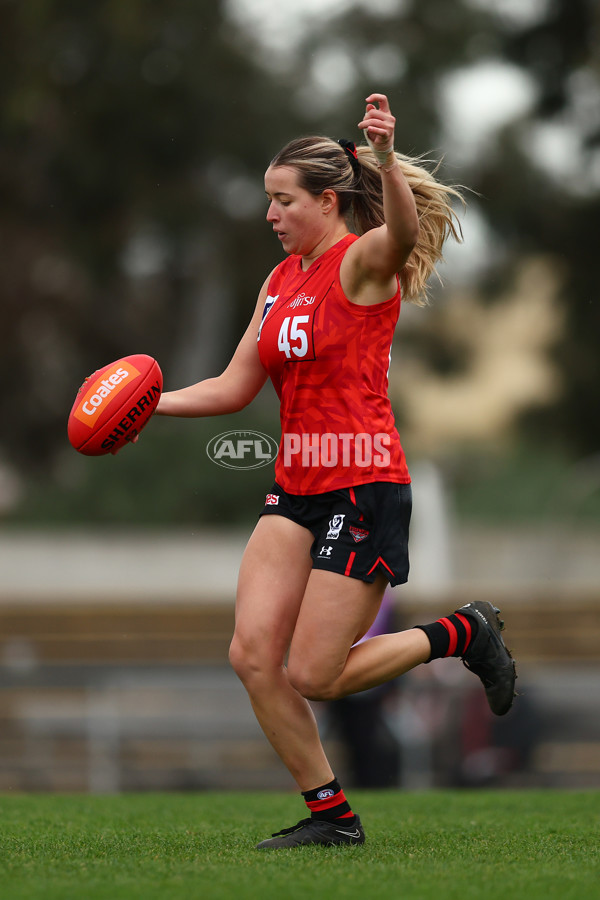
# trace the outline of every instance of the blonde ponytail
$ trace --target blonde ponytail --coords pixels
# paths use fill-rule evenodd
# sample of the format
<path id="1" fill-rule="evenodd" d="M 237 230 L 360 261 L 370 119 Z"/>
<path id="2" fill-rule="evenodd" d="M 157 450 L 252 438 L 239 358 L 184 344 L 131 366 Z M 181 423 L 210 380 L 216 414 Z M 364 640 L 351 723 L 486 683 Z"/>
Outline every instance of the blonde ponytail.
<path id="1" fill-rule="evenodd" d="M 437 274 L 435 265 L 443 259 L 443 246 L 448 237 L 462 242 L 462 230 L 452 203 L 453 198 L 464 205 L 464 199 L 459 189 L 442 184 L 434 178 L 440 163 L 430 172 L 425 159 L 409 157 L 396 152 L 395 156 L 415 198 L 419 223 L 419 239 L 400 274 L 403 301 L 423 305 L 427 302 L 428 284 L 431 274 Z M 357 149 L 357 155 L 363 169 L 361 184 L 362 190 L 353 197 L 353 212 L 355 228 L 359 234 L 384 224 L 383 197 L 380 173 L 371 150 L 367 145 L 359 145 Z"/>
<path id="2" fill-rule="evenodd" d="M 320 136 L 309 136 L 294 140 L 284 147 L 271 162 L 271 167 L 290 166 L 296 168 L 300 186 L 317 196 L 330 187 L 338 194 L 340 213 L 347 217 L 354 231 L 360 235 L 385 223 L 381 176 L 372 151 L 367 144 L 356 146 L 356 160 L 350 161 L 348 154 L 339 143 L 328 137 Z M 420 228 L 418 241 L 400 274 L 403 300 L 424 306 L 427 298 L 427 284 L 432 274 L 436 274 L 436 264 L 441 261 L 444 242 L 450 236 L 459 242 L 463 240 L 460 225 L 451 200 L 464 201 L 460 190 L 438 182 L 435 177 L 439 164 L 430 172 L 425 159 L 413 158 L 396 153 L 398 162 L 415 198 Z"/>

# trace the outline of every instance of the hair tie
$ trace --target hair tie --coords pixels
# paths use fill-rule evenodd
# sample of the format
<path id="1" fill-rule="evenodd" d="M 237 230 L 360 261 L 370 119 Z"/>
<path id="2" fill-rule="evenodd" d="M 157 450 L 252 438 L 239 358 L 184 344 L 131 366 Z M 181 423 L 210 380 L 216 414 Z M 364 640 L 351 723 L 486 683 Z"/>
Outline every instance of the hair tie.
<path id="1" fill-rule="evenodd" d="M 356 147 L 355 143 L 342 138 L 338 140 L 338 142 L 345 152 L 351 164 L 355 176 L 359 175 L 361 171 L 361 165 L 358 159 Z"/>

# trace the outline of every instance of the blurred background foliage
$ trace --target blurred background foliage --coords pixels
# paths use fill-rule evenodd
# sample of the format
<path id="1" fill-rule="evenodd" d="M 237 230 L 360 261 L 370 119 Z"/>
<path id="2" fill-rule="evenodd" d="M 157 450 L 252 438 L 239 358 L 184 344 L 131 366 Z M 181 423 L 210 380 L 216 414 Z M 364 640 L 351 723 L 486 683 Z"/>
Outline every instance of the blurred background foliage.
<path id="1" fill-rule="evenodd" d="M 450 252 L 428 310 L 404 309 L 393 358 L 390 390 L 409 458 L 432 457 L 445 471 L 461 515 L 509 519 L 561 513 L 548 499 L 566 473 L 590 472 L 580 509 L 597 519 L 595 459 L 599 444 L 600 326 L 595 268 L 600 230 L 600 12 L 595 0 L 335 0 L 317 5 L 255 0 L 104 0 L 0 0 L 0 198 L 1 370 L 0 509 L 4 522 L 179 524 L 238 522 L 253 517 L 272 478 L 271 468 L 242 473 L 219 469 L 206 457 L 206 442 L 229 427 L 258 429 L 278 437 L 277 400 L 268 387 L 246 411 L 220 421 L 152 421 L 138 445 L 104 459 L 81 458 L 66 443 L 66 417 L 83 377 L 120 355 L 144 351 L 160 360 L 168 390 L 219 372 L 227 362 L 251 314 L 262 281 L 281 257 L 265 219 L 263 172 L 278 148 L 296 134 L 317 132 L 356 138 L 365 95 L 374 89 L 387 92 L 398 121 L 397 147 L 441 161 L 440 178 L 468 186 L 464 245 Z"/>

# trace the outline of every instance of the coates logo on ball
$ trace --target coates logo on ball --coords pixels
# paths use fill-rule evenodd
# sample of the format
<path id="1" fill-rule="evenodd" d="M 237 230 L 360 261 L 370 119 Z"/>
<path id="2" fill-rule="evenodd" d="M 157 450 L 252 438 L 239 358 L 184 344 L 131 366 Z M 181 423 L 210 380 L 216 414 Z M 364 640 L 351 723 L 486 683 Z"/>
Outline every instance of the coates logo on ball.
<path id="1" fill-rule="evenodd" d="M 265 466 L 272 462 L 277 457 L 278 447 L 277 442 L 264 433 L 250 430 L 246 431 L 237 430 L 223 433 L 210 440 L 206 448 L 208 457 L 219 466 L 231 469 L 254 469 Z"/>
<path id="2" fill-rule="evenodd" d="M 129 363 L 126 368 L 117 364 L 113 371 L 107 370 L 101 379 L 94 380 L 74 410 L 74 416 L 91 429 L 96 423 L 103 409 L 107 404 L 108 399 L 113 400 L 134 378 L 139 377 L 140 373 L 136 367 Z"/>

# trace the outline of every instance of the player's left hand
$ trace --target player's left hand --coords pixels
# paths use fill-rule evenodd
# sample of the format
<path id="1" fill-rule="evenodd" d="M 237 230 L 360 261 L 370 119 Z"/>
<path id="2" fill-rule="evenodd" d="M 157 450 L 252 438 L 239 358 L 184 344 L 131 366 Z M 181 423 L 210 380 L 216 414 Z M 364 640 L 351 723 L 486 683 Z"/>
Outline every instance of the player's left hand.
<path id="1" fill-rule="evenodd" d="M 366 98 L 366 111 L 363 119 L 357 126 L 364 131 L 367 140 L 375 151 L 383 153 L 392 150 L 394 146 L 394 140 L 395 118 L 391 112 L 387 96 L 383 94 L 373 93 Z"/>

